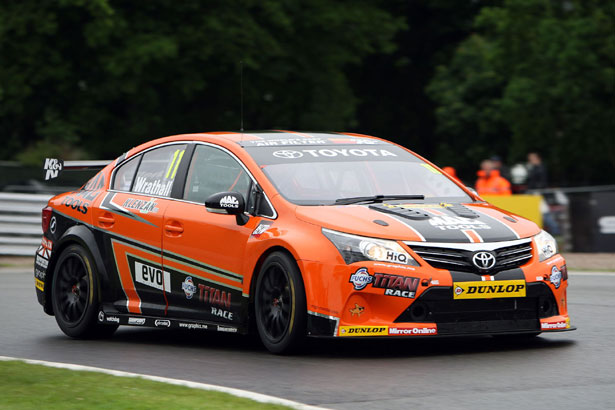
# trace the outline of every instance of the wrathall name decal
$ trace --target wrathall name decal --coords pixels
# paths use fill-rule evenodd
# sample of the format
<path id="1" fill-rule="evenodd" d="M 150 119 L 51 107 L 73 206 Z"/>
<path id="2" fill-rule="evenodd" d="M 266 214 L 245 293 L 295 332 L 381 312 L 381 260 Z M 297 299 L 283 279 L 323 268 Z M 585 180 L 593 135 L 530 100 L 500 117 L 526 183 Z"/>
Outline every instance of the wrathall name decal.
<path id="1" fill-rule="evenodd" d="M 384 149 L 353 148 L 354 149 L 313 149 L 291 150 L 281 150 L 273 152 L 273 156 L 284 159 L 296 159 L 304 157 L 302 156 L 319 157 L 365 157 L 369 156 L 382 157 L 397 157 L 397 154 Z"/>
<path id="2" fill-rule="evenodd" d="M 157 179 L 152 181 L 148 181 L 146 177 L 137 177 L 135 184 L 134 191 L 140 193 L 151 195 L 162 196 L 169 196 L 172 188 L 173 180 L 163 182 Z"/>

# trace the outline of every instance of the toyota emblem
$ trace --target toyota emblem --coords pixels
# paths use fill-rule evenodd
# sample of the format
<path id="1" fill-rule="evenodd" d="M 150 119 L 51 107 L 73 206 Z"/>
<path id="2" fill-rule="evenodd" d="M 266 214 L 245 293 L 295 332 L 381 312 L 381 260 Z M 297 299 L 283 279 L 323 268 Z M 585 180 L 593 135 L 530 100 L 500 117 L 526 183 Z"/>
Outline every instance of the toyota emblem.
<path id="1" fill-rule="evenodd" d="M 492 269 L 496 262 L 495 256 L 491 252 L 481 251 L 474 254 L 472 258 L 472 261 L 477 268 L 481 270 L 487 270 Z"/>
<path id="2" fill-rule="evenodd" d="M 273 152 L 273 156 L 278 157 L 276 158 L 291 159 L 301 158 L 303 155 L 303 153 L 299 151 L 289 150 L 281 150 Z"/>

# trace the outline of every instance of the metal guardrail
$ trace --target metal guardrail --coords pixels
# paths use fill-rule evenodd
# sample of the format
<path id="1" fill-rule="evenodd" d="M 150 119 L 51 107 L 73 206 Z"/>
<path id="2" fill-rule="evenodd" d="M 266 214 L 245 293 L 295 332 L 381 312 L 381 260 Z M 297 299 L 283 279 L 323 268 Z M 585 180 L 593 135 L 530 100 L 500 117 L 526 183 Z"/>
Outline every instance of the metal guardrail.
<path id="1" fill-rule="evenodd" d="M 42 232 L 41 221 L 41 212 L 47 203 L 51 195 L 34 194 L 0 193 L 0 255 L 29 256 L 33 256 L 41 241 Z"/>

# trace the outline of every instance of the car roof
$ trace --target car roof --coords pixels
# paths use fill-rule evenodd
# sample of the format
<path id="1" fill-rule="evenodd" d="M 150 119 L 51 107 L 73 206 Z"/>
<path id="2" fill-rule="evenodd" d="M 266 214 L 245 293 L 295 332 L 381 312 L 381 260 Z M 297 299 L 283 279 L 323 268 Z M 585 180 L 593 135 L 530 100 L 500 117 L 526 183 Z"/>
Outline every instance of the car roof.
<path id="1" fill-rule="evenodd" d="M 244 148 L 270 146 L 333 146 L 347 144 L 390 144 L 391 142 L 383 139 L 363 134 L 340 132 L 311 132 L 280 130 L 267 130 L 265 131 L 224 131 L 184 134 L 174 135 L 151 140 L 137 146 L 128 151 L 123 158 L 127 159 L 146 149 L 162 144 L 183 141 L 199 141 L 217 143 L 228 146 L 229 143 L 235 143 L 240 147 Z"/>

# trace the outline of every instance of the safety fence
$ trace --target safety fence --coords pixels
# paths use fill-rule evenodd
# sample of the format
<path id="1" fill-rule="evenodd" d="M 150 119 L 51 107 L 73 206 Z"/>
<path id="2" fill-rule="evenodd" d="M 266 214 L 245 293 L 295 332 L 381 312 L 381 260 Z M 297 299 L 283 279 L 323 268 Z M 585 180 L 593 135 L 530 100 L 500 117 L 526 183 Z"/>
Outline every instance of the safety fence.
<path id="1" fill-rule="evenodd" d="M 51 195 L 45 194 L 0 193 L 0 255 L 32 256 L 40 244 L 42 232 L 41 221 L 41 212 Z"/>

